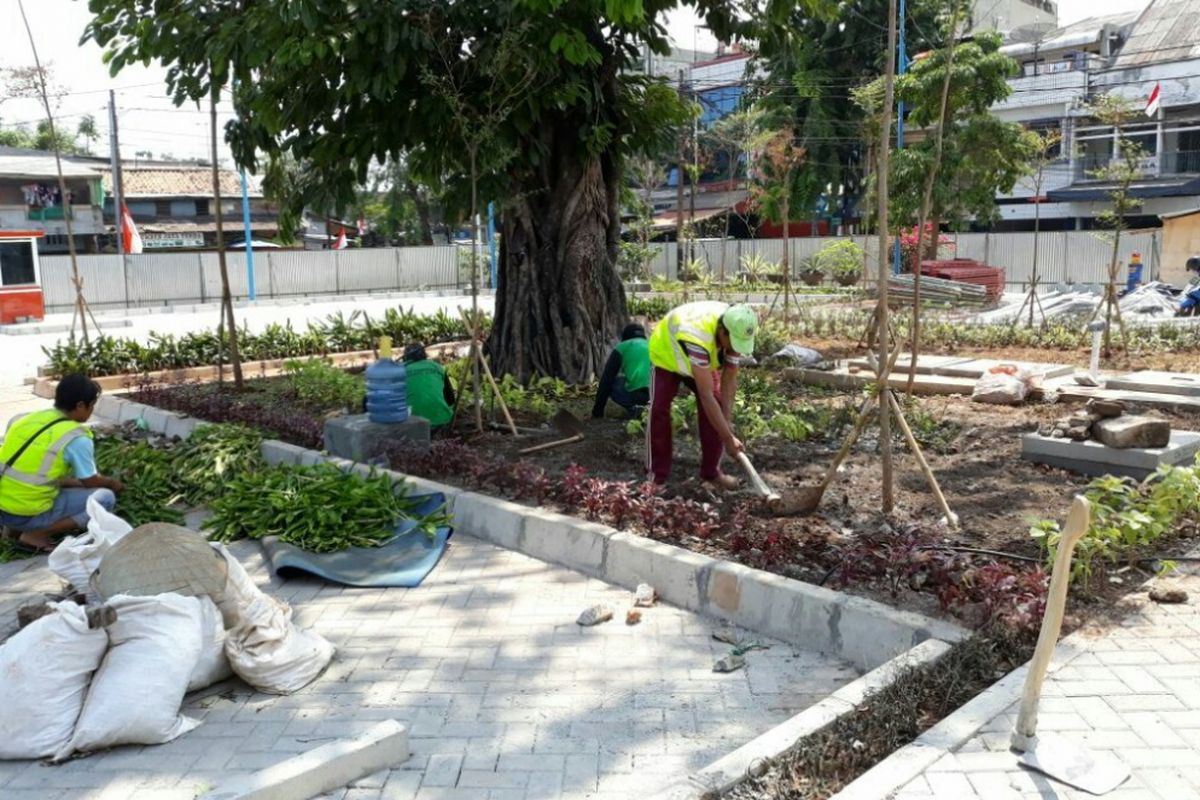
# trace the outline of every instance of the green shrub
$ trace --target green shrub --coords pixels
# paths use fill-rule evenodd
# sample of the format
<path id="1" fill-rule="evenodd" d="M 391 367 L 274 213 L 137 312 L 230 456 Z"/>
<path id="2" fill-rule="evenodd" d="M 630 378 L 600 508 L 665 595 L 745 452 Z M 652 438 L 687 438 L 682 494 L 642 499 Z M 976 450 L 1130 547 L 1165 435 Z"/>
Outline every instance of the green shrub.
<path id="1" fill-rule="evenodd" d="M 366 391 L 364 379 L 360 376 L 352 375 L 320 359 L 301 361 L 291 360 L 285 365 L 289 386 L 301 402 L 316 408 L 357 411 L 362 407 Z"/>

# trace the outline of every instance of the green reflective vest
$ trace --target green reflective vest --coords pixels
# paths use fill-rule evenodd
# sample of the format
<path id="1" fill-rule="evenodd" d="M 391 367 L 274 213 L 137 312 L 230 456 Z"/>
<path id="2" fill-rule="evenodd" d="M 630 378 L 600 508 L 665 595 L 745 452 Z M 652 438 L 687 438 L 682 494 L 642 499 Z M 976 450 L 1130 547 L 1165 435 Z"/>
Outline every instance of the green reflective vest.
<path id="1" fill-rule="evenodd" d="M 701 301 L 678 306 L 656 325 L 651 335 L 649 345 L 650 358 L 654 366 L 685 376 L 692 375 L 692 366 L 682 346 L 683 342 L 701 347 L 708 352 L 710 367 L 714 372 L 720 367 L 719 348 L 715 337 L 723 314 L 729 309 L 729 304 L 713 301 Z"/>
<path id="2" fill-rule="evenodd" d="M 648 340 L 644 338 L 635 338 L 618 343 L 614 348 L 622 357 L 622 370 L 625 380 L 625 388 L 630 391 L 635 391 L 649 388 L 651 371 Z"/>
<path id="3" fill-rule="evenodd" d="M 445 400 L 444 393 L 445 371 L 437 362 L 426 359 L 405 364 L 408 402 L 411 413 L 429 420 L 430 424 L 435 427 L 450 424 L 454 412 Z"/>
<path id="4" fill-rule="evenodd" d="M 63 456 L 66 445 L 78 438 L 93 435 L 91 429 L 79 423 L 66 419 L 62 412 L 52 409 L 27 415 L 13 420 L 0 447 L 0 510 L 18 516 L 35 516 L 50 510 L 59 491 L 58 481 L 69 474 L 70 469 Z M 11 466 L 7 464 L 26 442 L 31 442 Z"/>

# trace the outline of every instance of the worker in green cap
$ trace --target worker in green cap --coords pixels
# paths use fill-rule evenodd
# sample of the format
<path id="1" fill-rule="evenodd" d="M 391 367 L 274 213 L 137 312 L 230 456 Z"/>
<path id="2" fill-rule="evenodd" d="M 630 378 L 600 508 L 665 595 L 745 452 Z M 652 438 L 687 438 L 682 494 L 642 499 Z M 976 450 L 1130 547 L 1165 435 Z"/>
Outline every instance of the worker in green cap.
<path id="1" fill-rule="evenodd" d="M 738 481 L 720 470 L 723 452 L 735 457 L 745 448 L 734 432 L 732 415 L 738 380 L 738 368 L 743 360 L 752 356 L 759 323 L 757 315 L 749 306 L 705 301 L 685 304 L 672 310 L 657 324 L 649 340 L 649 350 L 653 371 L 650 387 L 650 409 L 646 432 L 647 472 L 656 483 L 666 483 L 672 466 L 672 425 L 671 406 L 681 384 L 687 386 L 697 397 L 701 454 L 701 477 L 711 488 L 730 489 L 738 486 Z"/>
<path id="2" fill-rule="evenodd" d="M 622 341 L 613 348 L 600 379 L 592 414 L 593 418 L 602 418 L 609 399 L 625 410 L 627 418 L 637 418 L 648 404 L 651 369 L 648 344 L 644 326 L 638 323 L 629 323 L 622 332 Z"/>
<path id="3" fill-rule="evenodd" d="M 430 360 L 422 343 L 410 343 L 404 350 L 403 359 L 406 370 L 407 396 L 410 411 L 413 415 L 427 419 L 433 432 L 448 428 L 453 418 L 456 395 L 444 368 L 435 361 Z"/>

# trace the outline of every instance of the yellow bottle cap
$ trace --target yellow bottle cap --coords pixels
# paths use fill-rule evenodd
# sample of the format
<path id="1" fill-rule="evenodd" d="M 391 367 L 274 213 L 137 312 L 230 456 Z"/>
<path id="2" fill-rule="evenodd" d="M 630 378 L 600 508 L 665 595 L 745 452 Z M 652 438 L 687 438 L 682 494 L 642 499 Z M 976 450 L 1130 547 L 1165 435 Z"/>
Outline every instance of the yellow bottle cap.
<path id="1" fill-rule="evenodd" d="M 392 359 L 392 338 L 389 336 L 381 336 L 379 342 L 379 354 L 381 359 Z"/>

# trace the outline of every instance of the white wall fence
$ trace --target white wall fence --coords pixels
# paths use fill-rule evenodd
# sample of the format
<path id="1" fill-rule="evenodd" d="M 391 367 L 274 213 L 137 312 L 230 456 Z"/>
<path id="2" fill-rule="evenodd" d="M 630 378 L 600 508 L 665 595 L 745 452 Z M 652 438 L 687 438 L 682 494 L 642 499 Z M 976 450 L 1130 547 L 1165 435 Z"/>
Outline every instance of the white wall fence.
<path id="1" fill-rule="evenodd" d="M 453 246 L 362 249 L 338 251 L 255 251 L 254 256 L 256 296 L 263 299 L 326 294 L 363 294 L 371 292 L 458 288 L 459 281 L 457 248 Z M 88 304 L 98 309 L 214 302 L 220 299 L 221 285 L 217 253 L 213 252 L 192 253 L 154 253 L 122 257 L 115 255 L 84 255 L 77 258 Z M 48 311 L 64 311 L 73 307 L 75 297 L 69 256 L 45 256 L 40 259 L 42 282 Z M 235 300 L 248 297 L 248 277 L 244 250 L 227 252 L 227 267 Z"/>
<path id="2" fill-rule="evenodd" d="M 1067 232 L 1043 232 L 1038 235 L 1038 269 L 1041 283 L 1106 283 L 1112 248 L 1111 233 L 1106 231 L 1071 231 Z M 1032 275 L 1034 233 L 973 233 L 948 236 L 955 244 L 943 246 L 940 252 L 945 257 L 970 258 L 1005 270 L 1006 281 L 1013 290 L 1027 285 Z M 695 258 L 705 263 L 708 271 L 715 277 L 736 278 L 742 258 L 757 254 L 774 264 L 782 262 L 783 240 L 703 240 L 695 243 Z M 1158 257 L 1161 245 L 1161 234 L 1156 232 L 1122 234 L 1118 260 L 1127 264 L 1131 253 L 1140 252 L 1145 266 L 1144 281 L 1161 273 Z M 797 272 L 802 261 L 840 237 L 804 237 L 790 240 L 792 269 Z M 677 278 L 677 246 L 673 242 L 653 245 L 658 250 L 650 266 L 655 275 L 673 279 Z M 867 250 L 869 277 L 873 277 L 877 268 L 878 236 L 854 236 L 849 238 Z M 684 262 L 689 259 L 688 244 L 684 242 Z"/>
<path id="3" fill-rule="evenodd" d="M 457 246 L 436 246 L 329 251 L 258 251 L 254 255 L 257 296 L 263 299 L 325 294 L 363 294 L 371 292 L 461 288 Z M 212 302 L 220 298 L 220 281 L 217 253 L 157 253 L 132 256 L 80 255 L 79 267 L 88 301 L 96 309 Z M 1098 232 L 1047 232 L 1039 236 L 1039 271 L 1044 282 L 1099 283 L 1105 281 L 1111 253 L 1109 234 Z M 954 235 L 956 255 L 1004 268 L 1008 285 L 1015 289 L 1030 281 L 1034 238 L 1032 233 Z M 783 259 L 783 241 L 777 240 L 700 241 L 695 244 L 695 255 L 716 276 L 736 279 L 743 258 L 757 253 L 775 265 Z M 70 310 L 75 300 L 69 257 L 46 256 L 41 259 L 42 279 L 48 311 Z M 1142 253 L 1147 280 L 1159 274 L 1160 233 L 1137 233 L 1122 236 L 1119 260 L 1126 262 L 1133 251 Z M 226 256 L 232 291 L 237 300 L 248 297 L 245 252 L 231 251 Z M 659 243 L 651 267 L 656 275 L 673 278 L 678 274 L 675 243 Z M 795 238 L 790 241 L 793 270 L 806 258 L 836 239 L 832 237 Z M 877 236 L 854 236 L 853 241 L 867 248 L 870 274 L 874 276 Z"/>

